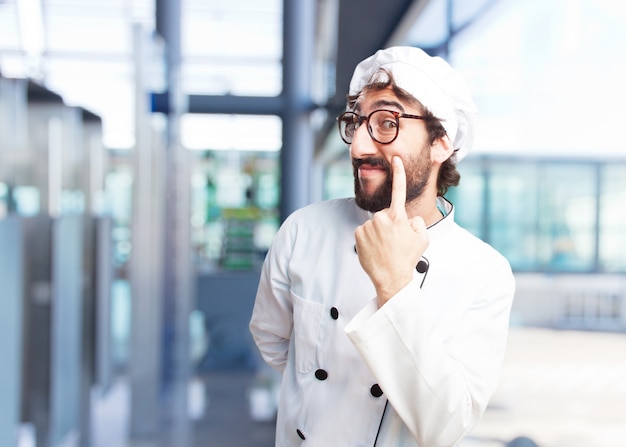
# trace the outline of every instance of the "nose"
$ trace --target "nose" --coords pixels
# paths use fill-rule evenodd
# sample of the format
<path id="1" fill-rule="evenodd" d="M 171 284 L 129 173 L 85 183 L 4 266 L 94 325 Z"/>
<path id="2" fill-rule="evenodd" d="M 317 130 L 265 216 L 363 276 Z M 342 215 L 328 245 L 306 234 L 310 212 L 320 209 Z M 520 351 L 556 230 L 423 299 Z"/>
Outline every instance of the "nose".
<path id="1" fill-rule="evenodd" d="M 368 133 L 367 123 L 363 123 L 363 125 L 359 126 L 354 133 L 350 147 L 350 153 L 352 158 L 363 158 L 374 155 L 379 152 L 377 145 Z"/>

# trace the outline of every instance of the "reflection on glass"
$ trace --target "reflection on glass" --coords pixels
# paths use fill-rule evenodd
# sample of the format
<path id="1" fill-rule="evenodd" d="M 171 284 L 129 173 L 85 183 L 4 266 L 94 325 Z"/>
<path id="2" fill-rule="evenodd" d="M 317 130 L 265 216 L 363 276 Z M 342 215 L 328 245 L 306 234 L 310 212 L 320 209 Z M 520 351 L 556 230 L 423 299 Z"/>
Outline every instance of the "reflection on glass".
<path id="1" fill-rule="evenodd" d="M 541 193 L 539 200 L 539 258 L 541 263 L 547 270 L 562 271 L 590 271 L 594 269 L 594 239 L 596 228 L 596 168 L 594 164 L 563 164 L 551 163 L 540 167 Z"/>
<path id="2" fill-rule="evenodd" d="M 594 160 L 586 162 L 568 160 L 552 161 L 537 159 L 522 160 L 499 157 L 467 158 L 459 167 L 462 177 L 460 186 L 451 190 L 448 195 L 455 205 L 457 221 L 470 231 L 488 242 L 509 259 L 514 270 L 532 272 L 626 272 L 626 252 L 622 249 L 626 244 L 626 218 L 622 211 L 626 202 L 626 163 L 612 163 Z"/>
<path id="3" fill-rule="evenodd" d="M 601 177 L 600 220 L 599 243 L 599 263 L 602 270 L 606 272 L 626 272 L 626 214 L 623 210 L 626 206 L 626 163 L 603 166 Z"/>
<path id="4" fill-rule="evenodd" d="M 40 211 L 41 203 L 40 192 L 35 186 L 17 186 L 13 188 L 13 195 L 12 193 L 15 209 L 18 214 L 25 216 L 32 216 L 37 215 Z"/>
<path id="5" fill-rule="evenodd" d="M 278 228 L 279 222 L 278 204 L 279 200 L 279 160 L 277 152 L 245 151 L 218 151 L 198 151 L 198 158 L 194 165 L 194 173 L 192 179 L 192 212 L 191 216 L 192 238 L 196 263 L 203 269 L 225 269 L 246 270 L 258 268 Z"/>

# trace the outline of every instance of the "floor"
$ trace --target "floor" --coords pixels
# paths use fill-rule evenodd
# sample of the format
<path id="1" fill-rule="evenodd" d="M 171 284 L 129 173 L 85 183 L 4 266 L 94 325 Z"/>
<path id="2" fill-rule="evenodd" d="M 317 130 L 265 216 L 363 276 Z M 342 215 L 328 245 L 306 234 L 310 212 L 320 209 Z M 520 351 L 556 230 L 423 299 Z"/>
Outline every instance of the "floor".
<path id="1" fill-rule="evenodd" d="M 623 447 L 626 437 L 626 334 L 600 333 L 529 328 L 511 329 L 506 357 L 499 386 L 480 424 L 460 445 L 460 447 Z M 255 378 L 250 372 L 216 372 L 204 376 L 196 392 L 194 413 L 197 418 L 192 424 L 188 447 L 270 447 L 274 445 L 274 420 L 260 421 L 252 418 L 249 394 Z M 93 434 L 95 447 L 187 447 L 179 443 L 132 441 L 126 439 L 127 403 L 128 391 L 122 380 L 116 386 L 107 399 L 99 404 L 94 412 Z"/>
<path id="2" fill-rule="evenodd" d="M 129 417 L 128 412 L 130 393 L 127 384 L 124 380 L 119 380 L 104 400 L 100 400 L 93 410 L 92 438 L 94 447 L 274 447 L 274 420 L 254 420 L 251 414 L 248 396 L 256 376 L 251 372 L 239 371 L 227 371 L 207 374 L 201 379 L 201 383 L 190 396 L 190 404 L 198 408 L 191 410 L 194 418 L 191 424 L 191 433 L 186 433 L 184 439 L 171 439 L 173 435 L 165 433 L 160 439 L 129 439 L 127 434 Z"/>
<path id="3" fill-rule="evenodd" d="M 540 447 L 624 447 L 626 442 L 626 334 L 571 331 L 526 328 L 512 330 L 509 337 L 507 355 L 502 372 L 499 386 L 481 422 L 461 447 L 501 447 L 515 438 L 525 437 L 532 440 Z M 521 443 L 518 447 L 532 447 Z"/>
<path id="4" fill-rule="evenodd" d="M 252 420 L 248 395 L 254 378 L 247 373 L 234 373 L 214 373 L 205 377 L 206 391 L 208 402 L 204 416 L 194 427 L 194 447 L 274 447 L 274 420 L 262 421 Z"/>

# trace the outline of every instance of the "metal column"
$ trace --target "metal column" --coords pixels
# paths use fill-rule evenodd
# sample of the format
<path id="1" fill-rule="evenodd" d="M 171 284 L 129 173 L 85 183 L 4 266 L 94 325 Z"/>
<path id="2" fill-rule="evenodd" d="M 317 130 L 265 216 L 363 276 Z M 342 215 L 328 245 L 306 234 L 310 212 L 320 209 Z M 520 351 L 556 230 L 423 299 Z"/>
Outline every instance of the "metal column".
<path id="1" fill-rule="evenodd" d="M 181 29 L 182 9 L 180 0 L 157 0 L 157 33 L 164 39 L 166 51 L 166 83 L 169 101 L 166 157 L 168 169 L 164 172 L 166 189 L 164 242 L 165 246 L 165 255 L 163 267 L 164 289 L 164 308 L 163 385 L 163 389 L 166 400 L 166 410 L 172 423 L 170 435 L 177 445 L 183 447 L 191 443 L 191 426 L 187 413 L 187 390 L 191 375 L 191 361 L 189 349 L 189 319 L 193 306 L 193 279 L 195 275 L 191 261 L 190 211 L 191 191 L 190 179 L 191 153 L 181 145 L 180 130 L 181 115 L 187 111 L 187 99 L 181 90 Z"/>
<path id="2" fill-rule="evenodd" d="M 21 389 L 22 383 L 22 332 L 24 281 L 24 264 L 22 240 L 23 236 L 19 218 L 13 216 L 0 220 L 0 283 L 2 287 L 2 312 L 0 312 L 0 325 L 3 329 L 3 335 L 0 339 L 0 356 L 4 366 L 0 370 L 0 426 L 0 445 L 10 446 L 15 444 L 15 439 L 20 420 Z"/>
<path id="3" fill-rule="evenodd" d="M 162 306 L 160 280 L 161 276 L 160 263 L 163 255 L 159 244 L 162 215 L 159 211 L 158 201 L 161 197 L 160 179 L 156 167 L 159 163 L 158 154 L 155 153 L 150 123 L 147 96 L 145 58 L 151 43 L 140 25 L 135 25 L 134 30 L 134 42 L 136 105 L 135 115 L 136 141 L 134 151 L 132 239 L 132 256 L 130 262 L 130 270 L 132 297 L 131 354 L 129 361 L 130 385 L 131 389 L 130 438 L 145 437 L 149 438 L 158 436 L 161 421 L 160 406 L 160 355 Z"/>
<path id="4" fill-rule="evenodd" d="M 312 80 L 315 38 L 315 21 L 316 13 L 314 0 L 283 0 L 283 85 L 284 107 L 282 116 L 283 120 L 283 144 L 281 154 L 281 194 L 280 211 L 282 220 L 295 210 L 309 203 L 311 199 L 311 183 L 314 143 L 314 133 L 310 121 L 310 114 L 313 108 L 312 93 Z"/>

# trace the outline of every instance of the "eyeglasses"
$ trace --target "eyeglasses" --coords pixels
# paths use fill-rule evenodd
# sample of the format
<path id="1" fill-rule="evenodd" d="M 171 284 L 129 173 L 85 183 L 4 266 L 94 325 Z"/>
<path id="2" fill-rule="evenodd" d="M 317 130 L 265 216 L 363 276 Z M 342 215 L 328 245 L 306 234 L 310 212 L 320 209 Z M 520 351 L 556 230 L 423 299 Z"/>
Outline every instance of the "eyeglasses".
<path id="1" fill-rule="evenodd" d="M 394 141 L 398 137 L 400 118 L 418 119 L 425 120 L 427 117 L 416 115 L 406 114 L 390 110 L 375 110 L 365 117 L 353 112 L 344 112 L 337 118 L 340 136 L 346 144 L 351 144 L 356 130 L 361 126 L 363 122 L 367 122 L 367 129 L 369 134 L 374 141 L 383 144 L 388 144 Z"/>

